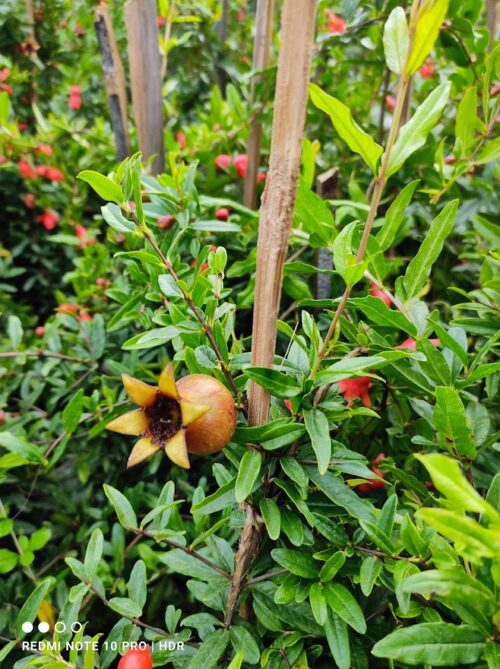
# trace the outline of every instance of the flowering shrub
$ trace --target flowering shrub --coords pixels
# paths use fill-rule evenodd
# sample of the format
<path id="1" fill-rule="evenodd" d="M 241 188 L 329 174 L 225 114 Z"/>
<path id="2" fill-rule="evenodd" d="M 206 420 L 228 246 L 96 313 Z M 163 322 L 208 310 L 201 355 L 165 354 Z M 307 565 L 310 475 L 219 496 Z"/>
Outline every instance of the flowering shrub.
<path id="1" fill-rule="evenodd" d="M 34 5 L 34 32 L 11 10 L 0 36 L 10 55 L 0 60 L 0 175 L 4 200 L 0 298 L 5 328 L 0 344 L 0 542 L 2 667 L 149 669 L 153 666 L 195 669 L 466 666 L 496 668 L 498 661 L 498 572 L 500 515 L 497 440 L 499 361 L 497 188 L 498 47 L 490 49 L 482 3 L 432 0 L 402 8 L 378 3 L 319 3 L 307 122 L 287 260 L 273 369 L 252 365 L 250 354 L 259 215 L 240 203 L 248 167 L 249 77 L 237 77 L 251 68 L 250 37 L 254 18 L 251 3 L 230 4 L 228 38 L 222 47 L 214 37 L 219 17 L 211 2 L 191 3 L 159 3 L 160 46 L 169 57 L 165 93 L 166 171 L 153 176 L 138 153 L 116 162 L 89 4 Z M 273 71 L 271 67 L 257 87 L 263 131 L 259 193 L 264 187 L 272 114 Z M 270 418 L 263 426 L 249 423 L 247 391 L 251 382 L 271 393 Z M 337 166 L 336 194 L 326 199 L 314 177 Z M 222 62 L 229 79 L 224 89 L 206 84 Z M 113 13 L 120 49 L 123 45 L 123 16 Z M 326 295 L 318 295 L 317 276 L 328 278 Z M 42 63 L 35 88 L 28 74 Z M 324 267 L 317 258 L 324 252 L 333 259 Z"/>

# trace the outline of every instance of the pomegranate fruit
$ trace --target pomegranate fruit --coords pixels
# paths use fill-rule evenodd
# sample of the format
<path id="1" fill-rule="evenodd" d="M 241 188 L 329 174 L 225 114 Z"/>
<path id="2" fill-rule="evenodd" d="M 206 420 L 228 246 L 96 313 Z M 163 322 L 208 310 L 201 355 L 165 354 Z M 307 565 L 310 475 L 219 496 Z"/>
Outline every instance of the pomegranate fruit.
<path id="1" fill-rule="evenodd" d="M 138 648 L 130 649 L 120 660 L 117 669 L 152 669 L 153 665 L 151 653 L 149 646 L 144 649 Z"/>

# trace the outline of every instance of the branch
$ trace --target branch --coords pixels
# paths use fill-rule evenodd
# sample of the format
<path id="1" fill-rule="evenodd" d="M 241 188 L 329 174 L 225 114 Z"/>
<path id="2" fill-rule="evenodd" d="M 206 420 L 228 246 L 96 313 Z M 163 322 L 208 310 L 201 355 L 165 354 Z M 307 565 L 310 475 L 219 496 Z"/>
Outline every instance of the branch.
<path id="1" fill-rule="evenodd" d="M 59 353 L 41 350 L 36 351 L 12 351 L 0 352 L 0 358 L 9 358 L 18 357 L 22 355 L 29 357 L 39 357 L 54 358 L 83 364 L 87 365 L 95 363 L 92 361 L 84 360 L 80 358 Z"/>
<path id="2" fill-rule="evenodd" d="M 384 559 L 388 559 L 404 561 L 416 564 L 423 564 L 427 562 L 426 558 L 420 557 L 407 557 L 395 554 L 388 554 L 376 549 L 367 548 L 362 546 L 357 545 L 353 545 L 352 548 L 358 551 L 372 555 Z"/>

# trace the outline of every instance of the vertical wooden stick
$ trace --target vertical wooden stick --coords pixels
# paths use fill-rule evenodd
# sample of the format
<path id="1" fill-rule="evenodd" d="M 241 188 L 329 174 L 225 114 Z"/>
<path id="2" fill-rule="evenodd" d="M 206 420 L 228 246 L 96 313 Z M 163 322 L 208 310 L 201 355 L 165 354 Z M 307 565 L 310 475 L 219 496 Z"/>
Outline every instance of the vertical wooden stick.
<path id="1" fill-rule="evenodd" d="M 292 220 L 300 162 L 307 96 L 307 89 L 312 53 L 316 5 L 316 0 L 284 0 L 281 21 L 281 46 L 279 55 L 268 180 L 261 209 L 257 253 L 256 287 L 252 337 L 252 366 L 272 367 L 276 336 L 276 328 L 282 284 L 283 265 L 285 260 Z M 267 422 L 269 410 L 269 393 L 252 382 L 250 389 L 249 406 L 249 423 L 254 426 Z"/>
<path id="2" fill-rule="evenodd" d="M 338 183 L 339 167 L 334 167 L 319 175 L 316 180 L 316 192 L 322 199 L 333 199 L 338 197 Z M 315 293 L 317 299 L 326 299 L 331 298 L 332 290 L 332 285 L 331 275 L 319 273 L 316 276 L 316 288 Z M 319 269 L 332 269 L 333 265 L 333 258 L 331 250 L 323 247 L 317 249 L 316 264 Z"/>
<path id="3" fill-rule="evenodd" d="M 125 16 L 128 38 L 128 47 L 133 109 L 139 137 L 139 146 L 146 159 L 155 154 L 157 156 L 152 166 L 154 175 L 164 170 L 163 110 L 162 95 L 161 63 L 156 16 L 156 0 L 127 0 L 125 7 Z"/>
<path id="4" fill-rule="evenodd" d="M 96 9 L 94 26 L 101 54 L 102 67 L 105 78 L 105 83 L 108 95 L 111 119 L 111 123 L 115 138 L 115 143 L 119 160 L 123 160 L 130 152 L 128 128 L 127 99 L 123 66 L 118 50 L 106 1 L 101 0 Z"/>
<path id="5" fill-rule="evenodd" d="M 217 32 L 220 40 L 222 56 L 223 57 L 225 49 L 225 44 L 227 37 L 227 32 L 229 17 L 229 0 L 222 0 L 222 7 L 221 18 L 217 25 Z M 224 97 L 227 80 L 227 74 L 225 69 L 220 63 L 216 65 L 216 70 L 219 88 Z"/>
<path id="6" fill-rule="evenodd" d="M 498 30 L 498 22 L 497 18 L 498 10 L 498 0 L 487 0 L 487 26 L 490 33 L 489 50 L 490 51 L 492 50 L 495 42 Z"/>
<path id="7" fill-rule="evenodd" d="M 262 70 L 268 67 L 272 34 L 274 7 L 274 0 L 258 0 L 256 14 L 256 30 L 253 57 L 253 70 Z M 260 162 L 261 128 L 261 122 L 257 113 L 251 123 L 251 128 L 247 151 L 248 161 L 247 172 L 244 185 L 244 205 L 250 208 L 256 208 L 257 187 L 257 175 Z M 251 87 L 250 98 L 251 107 L 255 102 L 255 88 L 261 77 L 254 76 Z"/>

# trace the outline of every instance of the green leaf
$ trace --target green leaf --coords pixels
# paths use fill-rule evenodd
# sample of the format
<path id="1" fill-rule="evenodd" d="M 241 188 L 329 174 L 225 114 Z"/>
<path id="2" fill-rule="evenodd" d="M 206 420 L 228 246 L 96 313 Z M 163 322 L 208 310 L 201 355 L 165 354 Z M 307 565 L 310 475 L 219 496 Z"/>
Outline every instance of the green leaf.
<path id="1" fill-rule="evenodd" d="M 271 551 L 271 557 L 282 567 L 286 569 L 292 574 L 305 578 L 313 579 L 317 577 L 318 571 L 318 566 L 316 561 L 310 556 L 301 552 L 283 548 L 284 549 L 276 548 Z"/>
<path id="2" fill-rule="evenodd" d="M 62 413 L 63 427 L 68 434 L 72 434 L 78 425 L 80 421 L 83 411 L 84 394 L 83 389 L 80 388 L 72 397 L 68 404 L 65 407 Z"/>
<path id="3" fill-rule="evenodd" d="M 426 508 L 418 510 L 418 514 L 425 522 L 452 541 L 466 558 L 480 564 L 483 558 L 497 558 L 500 551 L 500 540 L 497 532 L 482 527 L 471 518 L 456 512 L 445 509 L 435 509 Z"/>
<path id="4" fill-rule="evenodd" d="M 445 240 L 452 231 L 454 222 L 458 207 L 459 201 L 453 200 L 447 204 L 433 221 L 416 255 L 410 262 L 407 268 L 403 281 L 405 296 L 407 300 L 414 296 L 421 290 L 430 274 L 432 266 L 439 256 L 443 247 Z"/>
<path id="5" fill-rule="evenodd" d="M 455 568 L 451 569 L 432 569 L 411 575 L 406 579 L 403 585 L 403 590 L 412 593 L 417 593 L 427 598 L 438 597 L 445 599 L 452 605 L 454 600 L 469 605 L 488 615 L 492 615 L 495 610 L 495 599 L 491 591 L 476 578 L 468 575 L 465 571 Z"/>
<path id="6" fill-rule="evenodd" d="M 416 350 L 424 354 L 426 359 L 419 362 L 422 371 L 435 383 L 442 385 L 449 385 L 451 382 L 451 372 L 443 353 L 434 346 L 428 339 L 422 338 L 417 343 Z"/>
<path id="7" fill-rule="evenodd" d="M 386 64 L 391 71 L 396 74 L 401 74 L 405 63 L 409 45 L 409 32 L 405 12 L 402 7 L 395 7 L 390 14 L 384 26 L 383 41 Z"/>
<path id="8" fill-rule="evenodd" d="M 109 485 L 105 484 L 103 485 L 104 491 L 107 497 L 113 506 L 120 522 L 124 527 L 135 528 L 137 527 L 137 518 L 132 506 L 126 497 L 118 490 Z"/>
<path id="9" fill-rule="evenodd" d="M 77 175 L 77 178 L 87 182 L 102 199 L 109 200 L 118 204 L 122 204 L 125 199 L 120 186 L 107 177 L 97 172 L 90 170 L 84 170 Z"/>
<path id="10" fill-rule="evenodd" d="M 22 340 L 23 334 L 23 329 L 21 321 L 18 316 L 13 315 L 9 315 L 8 320 L 7 328 L 7 332 L 11 342 L 13 348 L 17 350 Z"/>
<path id="11" fill-rule="evenodd" d="M 387 170 L 387 176 L 389 177 L 400 169 L 407 159 L 411 155 L 425 144 L 427 136 L 439 119 L 443 110 L 448 102 L 451 84 L 447 83 L 439 86 L 431 93 L 417 109 L 412 117 L 401 129 L 397 140 L 393 148 L 391 153 Z"/>
<path id="12" fill-rule="evenodd" d="M 45 598 L 53 582 L 53 579 L 49 578 L 42 581 L 28 597 L 21 608 L 17 616 L 16 623 L 16 630 L 18 637 L 23 638 L 25 634 L 22 629 L 23 622 L 34 622 L 41 604 Z"/>
<path id="13" fill-rule="evenodd" d="M 456 625 L 444 622 L 423 623 L 396 630 L 375 644 L 371 652 L 376 656 L 393 659 L 411 665 L 452 666 L 472 664 L 480 659 L 484 650 L 484 641 L 480 633 L 468 625 Z"/>
<path id="14" fill-rule="evenodd" d="M 146 566 L 143 560 L 138 560 L 132 569 L 127 586 L 129 596 L 142 610 L 146 604 L 147 596 L 147 579 Z"/>
<path id="15" fill-rule="evenodd" d="M 431 50 L 438 36 L 441 25 L 446 17 L 448 5 L 448 0 L 424 0 L 419 9 L 410 55 L 406 67 L 406 75 L 410 76 L 415 73 L 424 62 Z"/>
<path id="16" fill-rule="evenodd" d="M 251 367 L 243 370 L 247 377 L 276 396 L 287 399 L 300 394 L 302 390 L 293 377 L 287 376 L 281 372 L 275 370 L 259 367 Z"/>
<path id="17" fill-rule="evenodd" d="M 405 212 L 411 200 L 415 190 L 420 181 L 418 178 L 405 186 L 399 193 L 385 214 L 385 219 L 383 224 L 376 235 L 376 239 L 381 250 L 384 251 L 391 247 L 397 235 L 403 221 Z"/>
<path id="18" fill-rule="evenodd" d="M 374 556 L 369 556 L 363 560 L 360 570 L 360 585 L 362 593 L 367 597 L 371 594 L 373 588 L 376 581 L 382 570 L 382 561 Z"/>
<path id="19" fill-rule="evenodd" d="M 225 651 L 230 641 L 230 632 L 227 630 L 219 629 L 209 635 L 206 640 L 201 643 L 195 655 L 188 665 L 188 669 L 215 669 L 221 666 L 219 662 Z"/>
<path id="20" fill-rule="evenodd" d="M 476 124 L 477 120 L 477 90 L 474 85 L 467 90 L 458 107 L 455 126 L 455 133 L 458 143 L 458 156 L 468 155 L 469 150 L 473 144 Z"/>
<path id="21" fill-rule="evenodd" d="M 235 503 L 235 481 L 230 481 L 230 482 L 222 486 L 214 493 L 191 507 L 191 513 L 201 512 L 207 515 L 221 510 L 231 506 Z"/>
<path id="22" fill-rule="evenodd" d="M 330 609 L 324 625 L 325 634 L 330 651 L 338 669 L 349 669 L 351 666 L 351 658 L 348 629 L 344 620 L 337 615 Z"/>
<path id="23" fill-rule="evenodd" d="M 331 455 L 331 443 L 330 430 L 328 420 L 324 413 L 316 409 L 311 410 L 304 410 L 304 422 L 311 441 L 312 446 L 317 459 L 319 473 L 323 474 L 327 472 Z"/>
<path id="24" fill-rule="evenodd" d="M 457 461 L 441 454 L 416 454 L 415 456 L 426 468 L 430 475 L 435 488 L 451 502 L 454 508 L 482 514 L 491 522 L 500 524 L 500 517 L 495 508 L 482 498 L 466 479 Z"/>
<path id="25" fill-rule="evenodd" d="M 479 152 L 474 160 L 475 164 L 485 164 L 494 160 L 500 159 L 500 137 L 497 137 L 487 143 Z"/>
<path id="26" fill-rule="evenodd" d="M 403 313 L 390 308 L 379 298 L 372 296 L 368 296 L 361 298 L 350 298 L 347 305 L 352 305 L 362 311 L 372 322 L 385 327 L 392 327 L 396 329 L 405 331 L 413 337 L 417 336 L 417 328 Z"/>
<path id="27" fill-rule="evenodd" d="M 36 464 L 46 464 L 46 460 L 43 455 L 37 447 L 27 441 L 23 438 L 15 436 L 9 432 L 0 433 L 0 445 L 7 449 L 7 450 L 20 456 L 30 462 Z"/>
<path id="28" fill-rule="evenodd" d="M 129 233 L 134 231 L 135 227 L 134 223 L 124 217 L 120 208 L 115 204 L 109 203 L 101 208 L 101 212 L 104 219 L 111 228 L 121 233 Z"/>
<path id="29" fill-rule="evenodd" d="M 254 638 L 247 629 L 242 626 L 232 624 L 229 629 L 231 644 L 236 652 L 242 652 L 245 662 L 255 665 L 260 661 L 260 650 Z"/>
<path id="30" fill-rule="evenodd" d="M 0 574 L 8 573 L 14 569 L 17 565 L 19 561 L 19 555 L 16 553 L 8 549 L 0 548 Z"/>
<path id="31" fill-rule="evenodd" d="M 350 591 L 345 587 L 337 583 L 329 583 L 323 586 L 323 590 L 328 606 L 350 626 L 361 634 L 365 634 L 367 628 L 363 613 L 358 603 Z"/>
<path id="32" fill-rule="evenodd" d="M 319 583 L 314 583 L 309 590 L 309 600 L 314 617 L 316 621 L 319 625 L 324 625 L 328 615 L 328 610 L 326 602 L 322 592 L 322 585 Z"/>
<path id="33" fill-rule="evenodd" d="M 97 527 L 92 534 L 86 549 L 84 564 L 85 569 L 90 579 L 94 576 L 98 565 L 102 556 L 104 539 L 102 531 Z"/>
<path id="34" fill-rule="evenodd" d="M 17 644 L 17 640 L 15 640 L 7 642 L 4 647 L 0 650 L 0 661 L 3 661 L 11 651 L 15 648 Z"/>
<path id="35" fill-rule="evenodd" d="M 337 551 L 337 552 L 330 556 L 321 569 L 319 573 L 319 578 L 324 582 L 331 581 L 342 567 L 345 563 L 346 559 L 345 553 L 341 551 Z"/>
<path id="36" fill-rule="evenodd" d="M 360 155 L 376 175 L 378 164 L 383 151 L 382 147 L 375 142 L 372 137 L 359 127 L 353 119 L 349 108 L 334 97 L 330 96 L 325 93 L 316 85 L 311 83 L 309 87 L 310 96 L 313 103 L 316 107 L 329 115 L 334 126 L 339 135 L 347 144 L 351 150 Z"/>
<path id="37" fill-rule="evenodd" d="M 269 498 L 262 498 L 259 505 L 261 514 L 263 518 L 270 539 L 277 540 L 280 535 L 281 521 L 281 517 L 279 507 L 273 499 Z"/>
<path id="38" fill-rule="evenodd" d="M 251 493 L 255 482 L 259 474 L 262 462 L 262 455 L 257 451 L 252 449 L 248 449 L 243 456 L 240 464 L 235 486 L 235 498 L 238 503 L 243 502 Z"/>
<path id="39" fill-rule="evenodd" d="M 433 420 L 440 445 L 448 450 L 452 449 L 459 456 L 465 456 L 470 458 L 474 458 L 476 454 L 476 450 L 471 430 L 468 424 L 464 406 L 457 391 L 453 387 L 439 386 L 435 388 L 436 404 L 433 414 Z"/>
<path id="40" fill-rule="evenodd" d="M 241 669 L 244 657 L 243 651 L 239 651 L 234 657 L 229 664 L 227 669 Z"/>
<path id="41" fill-rule="evenodd" d="M 13 529 L 14 524 L 12 519 L 8 518 L 1 518 L 0 521 L 0 537 L 3 537 L 9 534 Z"/>
<path id="42" fill-rule="evenodd" d="M 131 598 L 118 597 L 114 597 L 108 601 L 108 606 L 113 610 L 123 616 L 135 618 L 139 618 L 142 614 L 142 608 L 135 602 Z"/>
<path id="43" fill-rule="evenodd" d="M 367 500 L 362 499 L 342 481 L 340 479 L 328 472 L 321 476 L 316 468 L 311 466 L 306 466 L 305 468 L 310 478 L 317 487 L 332 501 L 336 504 L 342 507 L 353 517 L 373 522 L 375 522 L 373 507 Z"/>

